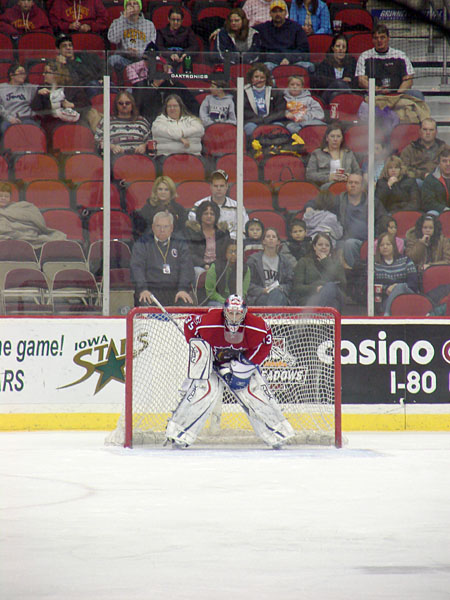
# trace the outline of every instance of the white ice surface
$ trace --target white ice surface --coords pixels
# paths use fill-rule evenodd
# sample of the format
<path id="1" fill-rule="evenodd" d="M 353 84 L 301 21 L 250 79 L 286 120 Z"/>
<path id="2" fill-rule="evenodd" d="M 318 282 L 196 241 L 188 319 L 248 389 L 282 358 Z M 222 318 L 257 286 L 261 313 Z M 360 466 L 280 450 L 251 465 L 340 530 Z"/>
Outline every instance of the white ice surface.
<path id="1" fill-rule="evenodd" d="M 104 446 L 102 432 L 0 433 L 0 599 L 5 600 L 359 600 L 450 600 L 450 433 L 351 433 L 346 448 L 231 449 L 191 448 L 184 452 L 165 448 L 127 450 Z"/>

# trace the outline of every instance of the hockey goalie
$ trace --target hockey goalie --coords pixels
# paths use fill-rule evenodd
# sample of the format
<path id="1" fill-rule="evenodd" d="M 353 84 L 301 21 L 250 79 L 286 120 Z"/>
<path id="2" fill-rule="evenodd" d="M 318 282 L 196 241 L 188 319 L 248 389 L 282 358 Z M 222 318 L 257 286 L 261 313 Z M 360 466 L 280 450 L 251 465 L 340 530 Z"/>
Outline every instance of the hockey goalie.
<path id="1" fill-rule="evenodd" d="M 226 300 L 223 309 L 214 309 L 202 315 L 191 315 L 185 320 L 184 329 L 185 339 L 190 344 L 188 377 L 182 385 L 183 396 L 167 425 L 166 438 L 175 447 L 187 447 L 194 443 L 209 417 L 217 419 L 217 408 L 221 403 L 224 386 L 228 387 L 236 400 L 246 413 L 255 432 L 265 443 L 273 448 L 278 448 L 295 435 L 293 428 L 284 416 L 261 372 L 260 365 L 270 353 L 272 342 L 271 329 L 262 318 L 247 312 L 247 307 L 240 295 L 231 295 Z"/>

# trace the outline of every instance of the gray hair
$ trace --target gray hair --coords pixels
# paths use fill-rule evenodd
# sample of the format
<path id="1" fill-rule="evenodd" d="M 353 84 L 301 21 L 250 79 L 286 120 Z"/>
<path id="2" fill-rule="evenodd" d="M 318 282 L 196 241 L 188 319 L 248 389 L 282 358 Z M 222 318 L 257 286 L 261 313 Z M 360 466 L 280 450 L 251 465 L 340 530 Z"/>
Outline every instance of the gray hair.
<path id="1" fill-rule="evenodd" d="M 173 226 L 174 222 L 174 219 L 173 214 L 168 211 L 160 211 L 155 214 L 153 218 L 153 224 L 157 219 L 162 218 L 169 219 L 171 225 Z"/>

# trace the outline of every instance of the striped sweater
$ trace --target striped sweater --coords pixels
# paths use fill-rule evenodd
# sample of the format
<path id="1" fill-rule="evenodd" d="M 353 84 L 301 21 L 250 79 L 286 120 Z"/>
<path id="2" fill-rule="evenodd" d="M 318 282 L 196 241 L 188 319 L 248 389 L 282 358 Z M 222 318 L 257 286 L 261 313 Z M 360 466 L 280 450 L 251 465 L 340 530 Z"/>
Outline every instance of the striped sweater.
<path id="1" fill-rule="evenodd" d="M 415 292 L 419 292 L 419 283 L 417 270 L 412 260 L 407 257 L 399 257 L 392 264 L 380 263 L 375 263 L 374 270 L 374 283 L 383 285 L 383 292 L 385 292 L 386 288 L 394 284 L 401 283 L 406 283 L 410 289 Z"/>

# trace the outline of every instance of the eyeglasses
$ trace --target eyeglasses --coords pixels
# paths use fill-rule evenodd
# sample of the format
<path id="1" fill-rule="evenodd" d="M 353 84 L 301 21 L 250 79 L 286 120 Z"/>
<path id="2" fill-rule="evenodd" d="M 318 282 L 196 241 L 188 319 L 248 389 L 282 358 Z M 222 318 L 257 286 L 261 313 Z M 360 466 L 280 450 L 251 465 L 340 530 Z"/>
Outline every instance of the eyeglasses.
<path id="1" fill-rule="evenodd" d="M 169 17 L 169 20 L 172 21 L 177 21 L 181 22 L 183 19 L 180 17 Z"/>
<path id="2" fill-rule="evenodd" d="M 131 101 L 120 101 L 119 100 L 118 105 L 124 106 L 129 105 L 131 105 Z"/>

